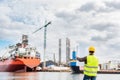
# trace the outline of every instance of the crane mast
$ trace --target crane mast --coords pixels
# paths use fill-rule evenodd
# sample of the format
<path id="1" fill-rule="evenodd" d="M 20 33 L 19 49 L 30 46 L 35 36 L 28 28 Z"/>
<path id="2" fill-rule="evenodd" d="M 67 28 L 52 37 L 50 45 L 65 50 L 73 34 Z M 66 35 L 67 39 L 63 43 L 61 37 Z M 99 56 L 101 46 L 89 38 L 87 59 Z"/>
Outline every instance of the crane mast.
<path id="1" fill-rule="evenodd" d="M 44 49 L 43 62 L 43 69 L 44 69 L 46 65 L 45 58 L 46 54 L 45 56 L 46 52 L 46 40 L 47 30 L 47 26 L 51 24 L 51 21 L 50 21 L 42 27 L 33 32 L 34 33 L 35 33 L 43 28 L 44 28 Z"/>

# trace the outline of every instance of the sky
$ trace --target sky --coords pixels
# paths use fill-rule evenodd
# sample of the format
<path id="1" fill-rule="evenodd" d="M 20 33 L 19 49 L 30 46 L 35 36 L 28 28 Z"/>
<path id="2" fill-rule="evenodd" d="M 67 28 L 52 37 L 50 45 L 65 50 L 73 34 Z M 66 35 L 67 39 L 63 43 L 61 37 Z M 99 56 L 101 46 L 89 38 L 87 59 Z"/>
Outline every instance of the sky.
<path id="1" fill-rule="evenodd" d="M 71 52 L 74 50 L 78 51 L 77 56 L 82 57 L 88 55 L 88 47 L 92 45 L 95 46 L 96 50 L 95 55 L 99 57 L 100 62 L 106 61 L 104 62 L 111 60 L 120 60 L 120 1 L 118 0 L 66 0 L 0 0 L 0 55 L 4 54 L 3 51 L 5 49 L 10 45 L 16 44 L 17 43 L 21 41 L 21 38 L 22 34 L 28 35 L 29 39 L 29 43 L 37 48 L 41 54 L 41 58 L 42 58 L 44 53 L 43 49 L 44 37 L 44 28 L 39 31 L 33 34 L 32 33 L 37 29 L 44 26 L 46 21 L 48 22 L 51 21 L 52 23 L 47 28 L 47 43 L 46 58 L 49 59 L 53 59 L 53 54 L 57 55 L 56 56 L 56 59 L 58 59 L 58 54 L 59 50 L 58 45 L 58 40 L 61 39 L 62 41 L 62 61 L 64 61 L 66 56 L 66 47 L 66 38 L 69 38 L 71 43 Z"/>

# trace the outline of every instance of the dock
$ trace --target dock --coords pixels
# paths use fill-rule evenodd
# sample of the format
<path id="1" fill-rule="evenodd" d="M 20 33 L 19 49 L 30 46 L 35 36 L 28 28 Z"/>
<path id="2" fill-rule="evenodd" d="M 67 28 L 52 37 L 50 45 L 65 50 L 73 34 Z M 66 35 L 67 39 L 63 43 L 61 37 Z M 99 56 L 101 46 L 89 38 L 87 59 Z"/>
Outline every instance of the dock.
<path id="1" fill-rule="evenodd" d="M 71 72 L 77 74 L 75 73 L 79 74 L 83 74 L 83 70 L 79 70 L 78 72 L 78 70 L 73 72 L 71 69 L 68 69 L 64 70 L 66 69 L 62 70 L 58 70 L 50 69 L 47 69 L 43 70 L 39 70 L 34 72 Z M 99 69 L 98 74 L 120 74 L 120 70 L 100 70 Z"/>
<path id="2" fill-rule="evenodd" d="M 120 70 L 100 70 L 96 73 L 101 74 L 120 74 Z M 77 74 L 83 73 L 83 70 L 79 70 L 81 71 L 77 72 Z M 74 73 L 75 73 L 75 72 L 74 71 Z"/>
<path id="3" fill-rule="evenodd" d="M 101 70 L 97 72 L 100 74 L 120 74 L 120 70 Z"/>
<path id="4" fill-rule="evenodd" d="M 40 72 L 72 72 L 69 70 L 39 70 L 41 71 L 37 71 Z"/>
<path id="5" fill-rule="evenodd" d="M 120 74 L 120 70 L 98 70 L 98 74 Z M 71 69 L 72 73 L 78 73 L 76 74 L 83 73 L 83 69 L 80 69 L 79 66 L 71 66 Z"/>

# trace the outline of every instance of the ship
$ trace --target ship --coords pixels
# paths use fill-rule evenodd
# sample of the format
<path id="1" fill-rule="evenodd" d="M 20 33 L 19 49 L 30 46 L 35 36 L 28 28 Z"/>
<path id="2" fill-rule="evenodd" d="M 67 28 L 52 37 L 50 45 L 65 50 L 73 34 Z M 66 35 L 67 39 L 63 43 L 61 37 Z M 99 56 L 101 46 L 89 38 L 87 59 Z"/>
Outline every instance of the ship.
<path id="1" fill-rule="evenodd" d="M 26 35 L 22 35 L 22 42 L 20 43 L 18 43 L 14 45 L 9 46 L 6 52 L 1 58 L 0 56 L 0 72 L 25 72 L 36 71 L 36 69 L 40 63 L 41 59 L 40 58 L 40 54 L 37 50 L 36 47 L 33 47 L 28 44 L 28 36 Z"/>
<path id="2" fill-rule="evenodd" d="M 72 73 L 81 73 L 80 67 L 77 65 L 76 55 L 76 51 L 73 51 L 72 54 L 72 59 L 70 59 L 69 65 L 71 69 Z"/>
<path id="3" fill-rule="evenodd" d="M 81 72 L 80 67 L 76 65 L 76 60 L 71 59 L 70 62 L 70 66 L 72 73 L 76 73 L 74 74 L 78 73 L 82 73 L 82 70 Z"/>

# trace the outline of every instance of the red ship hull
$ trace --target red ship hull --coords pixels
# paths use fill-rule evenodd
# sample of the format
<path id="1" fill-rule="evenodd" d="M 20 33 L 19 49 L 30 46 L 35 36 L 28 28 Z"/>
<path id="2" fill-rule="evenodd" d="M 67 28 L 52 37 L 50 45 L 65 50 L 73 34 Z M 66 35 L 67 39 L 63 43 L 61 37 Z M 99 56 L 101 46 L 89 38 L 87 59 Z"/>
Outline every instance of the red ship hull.
<path id="1" fill-rule="evenodd" d="M 15 59 L 11 59 L 0 61 L 0 72 L 20 72 L 23 71 L 21 72 L 31 71 L 35 70 L 35 69 L 40 63 L 40 59 L 34 58 L 17 58 Z"/>

